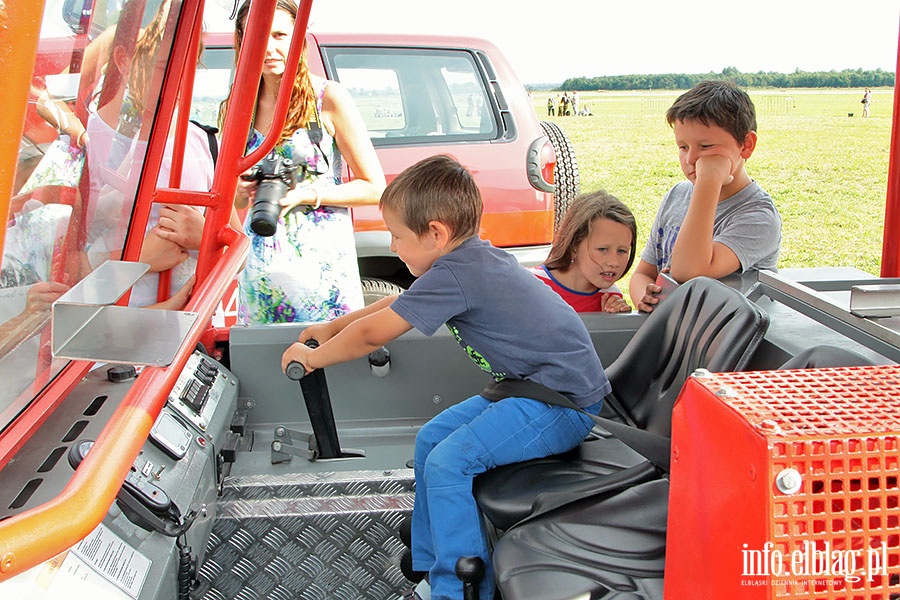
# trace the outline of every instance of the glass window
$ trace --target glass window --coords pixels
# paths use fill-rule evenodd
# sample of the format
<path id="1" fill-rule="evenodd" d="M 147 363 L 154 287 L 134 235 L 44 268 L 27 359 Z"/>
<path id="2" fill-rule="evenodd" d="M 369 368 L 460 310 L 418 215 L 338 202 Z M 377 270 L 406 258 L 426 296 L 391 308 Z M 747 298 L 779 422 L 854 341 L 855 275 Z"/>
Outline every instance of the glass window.
<path id="1" fill-rule="evenodd" d="M 206 125 L 217 126 L 219 109 L 220 104 L 227 96 L 231 88 L 234 66 L 234 53 L 232 48 L 212 47 L 206 47 L 203 52 L 195 77 L 194 88 L 191 110 L 191 119 Z"/>
<path id="2" fill-rule="evenodd" d="M 46 3 L 9 212 L 0 273 L 0 413 L 0 430 L 16 416 L 64 366 L 65 361 L 53 359 L 50 353 L 50 308 L 53 301 L 107 259 L 122 258 L 147 144 L 151 132 L 181 0 L 100 0 L 96 2 L 50 0 Z"/>
<path id="3" fill-rule="evenodd" d="M 475 60 L 469 51 L 375 48 L 327 47 L 324 52 L 332 75 L 347 88 L 359 107 L 375 146 L 423 142 L 423 138 L 430 138 L 434 141 L 451 142 L 494 139 L 498 133 L 494 108 Z"/>

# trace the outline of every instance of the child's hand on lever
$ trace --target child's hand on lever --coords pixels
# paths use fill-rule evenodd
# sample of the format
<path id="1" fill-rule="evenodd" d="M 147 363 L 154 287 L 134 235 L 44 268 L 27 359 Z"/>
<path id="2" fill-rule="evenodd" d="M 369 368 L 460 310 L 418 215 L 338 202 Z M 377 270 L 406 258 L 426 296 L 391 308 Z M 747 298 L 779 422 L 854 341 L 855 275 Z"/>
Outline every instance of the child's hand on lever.
<path id="1" fill-rule="evenodd" d="M 298 379 L 304 375 L 312 372 L 314 369 L 309 366 L 309 354 L 314 348 L 302 342 L 297 342 L 289 346 L 283 354 L 281 363 L 283 372 L 293 379 Z M 294 371 L 295 367 L 290 369 L 291 363 L 297 363 L 303 366 L 304 372 L 301 374 Z"/>

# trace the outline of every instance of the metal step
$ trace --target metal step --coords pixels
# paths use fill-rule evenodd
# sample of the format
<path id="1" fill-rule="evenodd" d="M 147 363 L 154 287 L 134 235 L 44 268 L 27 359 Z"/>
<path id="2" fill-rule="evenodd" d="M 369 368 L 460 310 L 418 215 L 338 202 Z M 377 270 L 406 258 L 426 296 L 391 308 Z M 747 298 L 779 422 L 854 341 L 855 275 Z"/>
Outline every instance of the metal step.
<path id="1" fill-rule="evenodd" d="M 409 584 L 398 567 L 400 555 L 406 550 L 398 536 L 398 527 L 412 510 L 414 477 L 411 468 L 392 471 L 367 471 L 256 476 L 227 478 L 199 576 L 202 588 L 197 596 L 207 600 L 303 599 L 314 600 L 383 600 L 396 597 Z"/>

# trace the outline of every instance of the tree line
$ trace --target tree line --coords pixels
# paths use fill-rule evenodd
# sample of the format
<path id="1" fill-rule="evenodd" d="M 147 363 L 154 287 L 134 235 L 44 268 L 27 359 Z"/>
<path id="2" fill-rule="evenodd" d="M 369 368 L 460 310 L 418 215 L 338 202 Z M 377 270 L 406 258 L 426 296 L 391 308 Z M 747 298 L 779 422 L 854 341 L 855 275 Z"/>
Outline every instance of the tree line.
<path id="1" fill-rule="evenodd" d="M 813 88 L 853 88 L 894 86 L 895 73 L 880 70 L 845 69 L 841 71 L 811 72 L 796 70 L 792 73 L 761 72 L 753 73 L 743 73 L 733 67 L 726 67 L 721 73 L 689 74 L 643 74 L 569 78 L 556 88 L 560 91 L 635 90 L 668 90 L 689 89 L 700 81 L 710 79 L 722 79 L 731 81 L 742 87 Z"/>

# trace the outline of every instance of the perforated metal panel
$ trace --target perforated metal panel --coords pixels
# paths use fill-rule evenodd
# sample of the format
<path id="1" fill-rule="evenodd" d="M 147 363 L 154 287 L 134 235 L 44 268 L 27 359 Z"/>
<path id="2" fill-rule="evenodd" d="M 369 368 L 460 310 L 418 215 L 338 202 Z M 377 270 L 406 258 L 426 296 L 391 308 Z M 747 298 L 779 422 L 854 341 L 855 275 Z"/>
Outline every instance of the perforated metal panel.
<path id="1" fill-rule="evenodd" d="M 859 367 L 849 368 L 723 374 L 690 380 L 673 413 L 673 466 L 671 479 L 666 596 L 678 597 L 688 589 L 710 597 L 834 599 L 896 599 L 900 590 L 900 459 L 900 367 Z M 705 577 L 689 577 L 690 569 L 701 569 Z"/>

